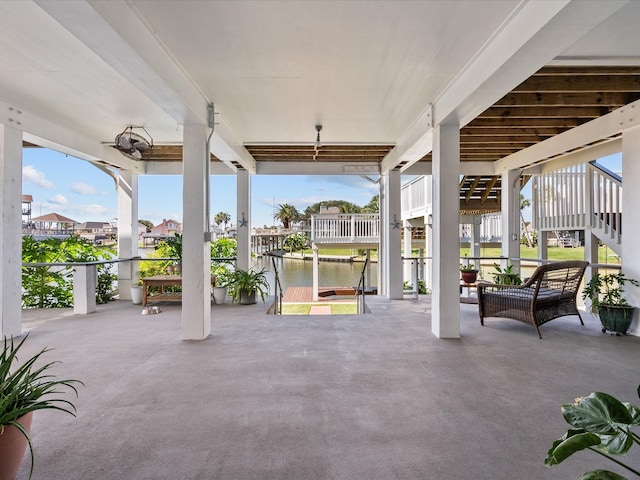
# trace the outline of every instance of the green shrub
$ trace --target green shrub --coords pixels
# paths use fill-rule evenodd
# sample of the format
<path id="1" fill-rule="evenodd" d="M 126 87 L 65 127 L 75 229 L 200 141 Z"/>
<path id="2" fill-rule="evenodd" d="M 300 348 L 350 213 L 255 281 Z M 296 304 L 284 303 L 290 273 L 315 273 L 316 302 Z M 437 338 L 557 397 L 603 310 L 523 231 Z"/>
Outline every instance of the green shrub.
<path id="1" fill-rule="evenodd" d="M 73 274 L 71 266 L 44 266 L 40 267 L 22 267 L 22 308 L 67 308 L 73 306 Z M 38 241 L 31 236 L 24 236 L 22 244 L 22 261 L 26 263 L 58 263 L 87 262 L 111 259 L 115 257 L 115 250 L 105 247 L 98 247 L 83 239 L 72 237 L 65 239 L 50 238 Z M 96 303 L 105 303 L 111 300 L 115 294 L 115 282 L 117 278 L 113 264 L 97 265 L 98 280 L 96 294 Z"/>

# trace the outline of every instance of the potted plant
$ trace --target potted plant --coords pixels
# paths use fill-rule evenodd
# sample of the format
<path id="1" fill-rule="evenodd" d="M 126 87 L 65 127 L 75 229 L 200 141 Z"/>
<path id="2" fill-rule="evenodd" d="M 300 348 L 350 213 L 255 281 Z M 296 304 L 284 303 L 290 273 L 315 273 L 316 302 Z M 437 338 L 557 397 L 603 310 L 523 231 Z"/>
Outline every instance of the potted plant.
<path id="1" fill-rule="evenodd" d="M 462 280 L 465 284 L 471 284 L 475 283 L 477 279 L 478 271 L 473 264 L 461 264 L 460 269 Z"/>
<path id="2" fill-rule="evenodd" d="M 256 303 L 256 293 L 260 293 L 263 303 L 269 291 L 269 285 L 263 269 L 259 271 L 238 269 L 231 273 L 229 284 L 229 293 L 232 297 L 232 301 L 237 301 L 241 304 L 252 304 Z"/>
<path id="3" fill-rule="evenodd" d="M 140 305 L 142 302 L 142 280 L 140 279 L 139 272 L 136 272 L 132 281 L 131 290 L 131 297 L 133 305 Z"/>
<path id="4" fill-rule="evenodd" d="M 602 326 L 603 333 L 608 330 L 620 334 L 625 334 L 631 323 L 635 307 L 629 305 L 627 301 L 623 296 L 625 284 L 630 284 L 636 286 L 640 286 L 640 284 L 637 280 L 626 277 L 624 273 L 620 272 L 615 273 L 601 274 L 595 274 L 587 284 L 584 289 L 582 295 L 583 299 L 589 298 L 591 302 L 591 310 L 598 313 Z"/>
<path id="5" fill-rule="evenodd" d="M 225 304 L 228 294 L 229 284 L 232 277 L 232 273 L 227 267 L 222 265 L 215 268 L 213 274 L 215 277 L 215 281 L 213 289 L 213 295 L 215 304 Z"/>
<path id="6" fill-rule="evenodd" d="M 50 370 L 57 362 L 52 362 L 37 366 L 42 355 L 51 350 L 46 347 L 38 353 L 23 361 L 17 368 L 12 368 L 18 360 L 18 354 L 28 335 L 16 345 L 13 339 L 4 338 L 4 348 L 0 358 L 0 460 L 0 478 L 13 479 L 19 469 L 27 445 L 29 446 L 31 457 L 30 479 L 34 469 L 33 448 L 30 437 L 30 429 L 33 412 L 42 409 L 53 409 L 63 411 L 75 416 L 75 406 L 70 401 L 58 396 L 66 389 L 70 389 L 77 395 L 77 385 L 83 383 L 78 380 L 55 380 Z"/>
<path id="7" fill-rule="evenodd" d="M 492 274 L 493 278 L 495 284 L 504 285 L 519 285 L 523 282 L 520 276 L 517 272 L 513 272 L 513 265 L 509 265 L 503 268 L 499 264 L 495 263 L 493 265 L 496 271 L 497 272 Z"/>
<path id="8" fill-rule="evenodd" d="M 545 459 L 545 464 L 549 467 L 560 463 L 575 453 L 584 450 L 590 450 L 626 469 L 640 478 L 640 472 L 637 467 L 624 463 L 620 457 L 626 455 L 634 444 L 640 444 L 640 437 L 638 433 L 632 431 L 632 427 L 638 427 L 640 422 L 639 418 L 640 408 L 630 403 L 623 403 L 611 395 L 601 392 L 595 392 L 585 397 L 577 398 L 574 403 L 562 405 L 562 413 L 567 423 L 572 426 L 563 436 L 554 442 Z M 584 473 L 580 478 L 584 480 L 626 480 L 623 476 L 611 471 L 599 469 Z M 640 386 L 636 391 L 640 397 Z"/>

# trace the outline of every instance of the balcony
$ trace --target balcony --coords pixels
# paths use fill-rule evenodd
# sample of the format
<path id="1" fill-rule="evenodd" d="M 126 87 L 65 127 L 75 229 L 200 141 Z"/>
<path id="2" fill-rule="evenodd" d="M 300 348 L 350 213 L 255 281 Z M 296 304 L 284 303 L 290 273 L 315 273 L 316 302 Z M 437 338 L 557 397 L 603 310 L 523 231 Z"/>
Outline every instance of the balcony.
<path id="1" fill-rule="evenodd" d="M 328 246 L 342 246 L 347 245 L 352 246 L 356 245 L 364 247 L 377 247 L 379 240 L 379 214 L 318 214 L 312 216 L 311 241 L 317 245 Z"/>

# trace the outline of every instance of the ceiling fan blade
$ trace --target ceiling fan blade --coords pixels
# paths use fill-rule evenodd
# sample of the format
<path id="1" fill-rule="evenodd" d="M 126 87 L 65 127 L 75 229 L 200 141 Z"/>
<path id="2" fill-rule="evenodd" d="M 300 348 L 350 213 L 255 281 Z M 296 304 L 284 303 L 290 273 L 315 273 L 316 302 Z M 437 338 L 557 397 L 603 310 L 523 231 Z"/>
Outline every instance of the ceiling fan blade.
<path id="1" fill-rule="evenodd" d="M 133 148 L 133 146 L 129 138 L 123 135 L 118 136 L 117 144 L 118 142 L 118 147 L 124 149 L 129 149 Z"/>
<path id="2" fill-rule="evenodd" d="M 137 149 L 132 149 L 130 155 L 136 158 L 137 159 L 141 159 L 142 157 L 142 156 L 141 152 Z"/>
<path id="3" fill-rule="evenodd" d="M 147 142 L 141 141 L 137 141 L 133 143 L 133 148 L 140 150 L 145 150 L 149 148 L 150 148 L 150 146 Z"/>

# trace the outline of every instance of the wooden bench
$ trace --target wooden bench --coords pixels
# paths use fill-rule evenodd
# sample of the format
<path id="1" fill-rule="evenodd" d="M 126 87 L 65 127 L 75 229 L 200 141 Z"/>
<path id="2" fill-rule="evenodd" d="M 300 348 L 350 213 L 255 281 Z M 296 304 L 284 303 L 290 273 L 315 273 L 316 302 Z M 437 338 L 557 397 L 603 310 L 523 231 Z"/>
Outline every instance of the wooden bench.
<path id="1" fill-rule="evenodd" d="M 478 300 L 480 321 L 483 326 L 485 317 L 499 317 L 513 319 L 534 326 L 541 337 L 539 326 L 556 318 L 569 315 L 578 315 L 580 322 L 584 325 L 576 304 L 577 293 L 588 262 L 584 261 L 563 261 L 540 266 L 535 271 L 532 276 L 519 286 L 490 284 L 485 282 L 478 282 Z"/>

